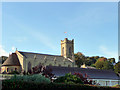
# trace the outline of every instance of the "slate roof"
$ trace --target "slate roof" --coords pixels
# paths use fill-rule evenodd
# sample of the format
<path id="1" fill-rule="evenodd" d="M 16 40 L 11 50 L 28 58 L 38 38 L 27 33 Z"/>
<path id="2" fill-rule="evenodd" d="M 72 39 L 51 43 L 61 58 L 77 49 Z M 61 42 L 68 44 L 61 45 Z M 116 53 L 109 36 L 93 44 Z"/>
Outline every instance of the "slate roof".
<path id="1" fill-rule="evenodd" d="M 6 60 L 2 65 L 3 66 L 21 66 L 18 58 L 16 54 L 17 53 L 12 53 Z"/>
<path id="2" fill-rule="evenodd" d="M 34 55 L 42 55 L 51 56 L 62 57 L 64 56 L 58 55 L 53 55 L 47 54 L 37 53 L 29 52 L 17 51 L 20 52 L 23 56 L 28 57 L 34 57 Z"/>
<path id="3" fill-rule="evenodd" d="M 116 80 L 120 79 L 114 71 L 108 70 L 93 69 L 85 68 L 71 67 L 64 67 L 50 66 L 45 67 L 47 68 L 51 68 L 52 69 L 52 73 L 56 75 L 54 76 L 63 76 L 67 73 L 70 73 L 71 71 L 72 74 L 76 72 L 82 73 L 84 77 L 85 74 L 89 75 L 88 76 L 88 78 L 93 79 L 109 79 Z"/>

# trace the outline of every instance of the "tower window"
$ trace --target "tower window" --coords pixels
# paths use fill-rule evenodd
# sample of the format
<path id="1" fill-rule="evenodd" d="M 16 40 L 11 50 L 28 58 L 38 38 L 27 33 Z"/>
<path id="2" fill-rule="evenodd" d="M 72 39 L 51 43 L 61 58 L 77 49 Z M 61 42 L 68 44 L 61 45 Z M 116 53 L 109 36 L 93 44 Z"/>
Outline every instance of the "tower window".
<path id="1" fill-rule="evenodd" d="M 64 46 L 62 49 L 62 54 L 64 57 Z"/>
<path id="2" fill-rule="evenodd" d="M 71 46 L 69 49 L 69 55 L 71 55 Z"/>

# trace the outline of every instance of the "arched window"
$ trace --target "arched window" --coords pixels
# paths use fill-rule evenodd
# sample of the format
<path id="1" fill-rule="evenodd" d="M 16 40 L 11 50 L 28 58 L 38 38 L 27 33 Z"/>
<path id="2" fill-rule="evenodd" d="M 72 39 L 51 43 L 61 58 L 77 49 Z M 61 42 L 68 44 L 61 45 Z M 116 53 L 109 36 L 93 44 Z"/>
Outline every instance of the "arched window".
<path id="1" fill-rule="evenodd" d="M 62 54 L 64 57 L 64 46 L 62 49 Z"/>
<path id="2" fill-rule="evenodd" d="M 69 49 L 69 55 L 71 55 L 71 46 Z"/>
<path id="3" fill-rule="evenodd" d="M 31 73 L 31 64 L 32 63 L 28 62 L 28 72 Z"/>
<path id="4" fill-rule="evenodd" d="M 7 72 L 9 72 L 9 68 L 7 68 Z"/>
<path id="5" fill-rule="evenodd" d="M 17 71 L 17 68 L 15 68 L 15 71 Z"/>

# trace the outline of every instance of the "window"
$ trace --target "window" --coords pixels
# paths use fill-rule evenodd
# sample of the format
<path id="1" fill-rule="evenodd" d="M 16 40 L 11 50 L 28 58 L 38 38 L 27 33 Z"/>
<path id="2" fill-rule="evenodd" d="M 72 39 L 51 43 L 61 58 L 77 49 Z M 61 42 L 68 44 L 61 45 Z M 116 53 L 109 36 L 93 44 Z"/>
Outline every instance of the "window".
<path id="1" fill-rule="evenodd" d="M 69 55 L 71 55 L 71 46 L 69 49 Z"/>
<path id="2" fill-rule="evenodd" d="M 15 68 L 15 71 L 17 71 L 17 68 Z"/>
<path id="3" fill-rule="evenodd" d="M 31 73 L 31 62 L 28 62 L 28 72 Z"/>
<path id="4" fill-rule="evenodd" d="M 61 67 L 61 64 L 59 64 L 59 67 Z"/>
<path id="5" fill-rule="evenodd" d="M 64 57 L 64 46 L 62 49 L 62 54 Z"/>
<path id="6" fill-rule="evenodd" d="M 9 68 L 7 68 L 7 72 L 9 72 Z"/>
<path id="7" fill-rule="evenodd" d="M 71 65 L 68 65 L 68 67 L 71 67 Z"/>

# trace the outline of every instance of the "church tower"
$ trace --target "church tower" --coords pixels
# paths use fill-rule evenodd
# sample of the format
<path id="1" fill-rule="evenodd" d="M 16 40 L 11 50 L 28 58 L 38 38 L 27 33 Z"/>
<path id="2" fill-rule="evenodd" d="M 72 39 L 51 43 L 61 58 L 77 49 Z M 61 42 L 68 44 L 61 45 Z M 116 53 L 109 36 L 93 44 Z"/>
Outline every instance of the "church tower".
<path id="1" fill-rule="evenodd" d="M 74 54 L 74 39 L 70 40 L 69 41 L 66 37 L 64 40 L 61 40 L 61 56 L 63 56 L 63 57 L 72 59 L 72 57 Z"/>

